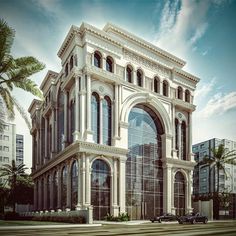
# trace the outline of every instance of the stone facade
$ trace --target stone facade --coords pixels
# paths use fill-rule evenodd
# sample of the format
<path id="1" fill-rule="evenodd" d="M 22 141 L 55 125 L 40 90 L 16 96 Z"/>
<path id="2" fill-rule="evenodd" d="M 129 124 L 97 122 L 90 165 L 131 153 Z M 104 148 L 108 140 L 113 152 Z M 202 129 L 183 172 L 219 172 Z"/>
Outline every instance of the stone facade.
<path id="1" fill-rule="evenodd" d="M 199 79 L 183 70 L 184 61 L 176 57 L 116 26 L 108 24 L 101 30 L 84 23 L 80 27 L 72 26 L 58 53 L 62 67 L 59 73 L 49 71 L 41 84 L 41 88 L 45 97 L 44 101 L 33 100 L 29 110 L 32 119 L 33 161 L 32 174 L 35 184 L 34 206 L 36 210 L 93 210 L 93 219 L 101 219 L 108 213 L 115 215 L 126 212 L 130 214 L 132 219 L 144 219 L 149 218 L 150 214 L 159 214 L 163 212 L 169 212 L 180 214 L 192 211 L 191 201 L 192 185 L 192 173 L 195 163 L 191 152 L 192 140 L 192 113 L 195 109 L 193 102 L 194 91 Z"/>

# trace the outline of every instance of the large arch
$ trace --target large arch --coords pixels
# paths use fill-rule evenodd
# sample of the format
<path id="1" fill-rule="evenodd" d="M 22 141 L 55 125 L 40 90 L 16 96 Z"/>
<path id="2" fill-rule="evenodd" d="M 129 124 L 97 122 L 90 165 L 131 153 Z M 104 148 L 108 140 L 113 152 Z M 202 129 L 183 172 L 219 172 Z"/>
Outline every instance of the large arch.
<path id="1" fill-rule="evenodd" d="M 127 156 L 126 167 L 126 197 L 127 211 L 132 219 L 149 219 L 155 215 L 160 215 L 163 211 L 163 182 L 162 153 L 162 140 L 161 136 L 165 133 L 159 117 L 148 105 L 140 103 L 134 106 L 130 111 L 128 121 L 129 124 L 128 129 L 128 146 L 129 152 Z"/>
<path id="2" fill-rule="evenodd" d="M 121 122 L 126 123 L 128 123 L 128 118 L 130 111 L 135 105 L 140 104 L 144 104 L 151 108 L 159 118 L 162 123 L 163 127 L 165 131 L 165 134 L 170 135 L 172 135 L 171 122 L 168 114 L 162 103 L 155 97 L 151 95 L 148 93 L 135 93 L 126 98 L 122 107 L 121 112 L 120 118 Z"/>

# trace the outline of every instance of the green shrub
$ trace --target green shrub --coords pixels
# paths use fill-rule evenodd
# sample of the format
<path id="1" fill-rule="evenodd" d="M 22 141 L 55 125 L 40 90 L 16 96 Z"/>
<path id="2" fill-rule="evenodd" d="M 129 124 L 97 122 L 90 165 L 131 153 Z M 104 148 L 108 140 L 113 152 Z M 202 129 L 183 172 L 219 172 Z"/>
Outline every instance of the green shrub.
<path id="1" fill-rule="evenodd" d="M 46 215 L 42 215 L 40 216 L 35 216 L 31 219 L 37 221 L 43 221 L 58 222 L 71 223 L 82 224 L 86 223 L 86 221 L 84 217 L 80 216 L 54 216 Z"/>
<path id="2" fill-rule="evenodd" d="M 108 221 L 114 221 L 118 222 L 125 221 L 129 221 L 130 219 L 129 215 L 127 214 L 129 213 L 124 213 L 120 214 L 117 216 L 116 217 L 108 213 L 106 217 L 104 219 Z"/>

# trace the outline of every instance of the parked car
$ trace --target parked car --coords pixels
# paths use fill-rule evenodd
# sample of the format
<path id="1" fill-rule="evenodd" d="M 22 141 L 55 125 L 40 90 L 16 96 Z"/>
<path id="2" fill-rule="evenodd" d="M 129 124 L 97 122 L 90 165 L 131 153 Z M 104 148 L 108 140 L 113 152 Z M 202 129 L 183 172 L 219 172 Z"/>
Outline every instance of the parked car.
<path id="1" fill-rule="evenodd" d="M 202 215 L 199 213 L 190 213 L 192 214 L 188 214 L 184 216 L 179 217 L 178 222 L 179 220 L 179 224 L 188 223 L 194 224 L 198 222 L 201 222 L 205 224 L 208 222 L 208 218 L 206 216 Z"/>
<path id="2" fill-rule="evenodd" d="M 170 213 L 166 213 L 160 216 L 155 216 L 149 220 L 153 223 L 156 221 L 160 223 L 163 221 L 178 221 L 178 217 L 175 215 Z"/>

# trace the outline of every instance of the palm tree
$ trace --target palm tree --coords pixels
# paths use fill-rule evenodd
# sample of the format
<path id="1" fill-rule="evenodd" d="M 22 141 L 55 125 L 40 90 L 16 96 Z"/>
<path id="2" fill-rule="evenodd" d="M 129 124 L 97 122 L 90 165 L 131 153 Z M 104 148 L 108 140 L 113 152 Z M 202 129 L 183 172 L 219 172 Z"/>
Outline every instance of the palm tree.
<path id="1" fill-rule="evenodd" d="M 11 47 L 12 47 L 15 34 L 15 31 L 7 25 L 7 23 L 2 19 L 0 19 L 0 100 L 2 99 L 2 102 L 0 101 L 0 131 L 3 130 L 4 121 L 5 115 L 10 120 L 14 119 L 14 106 L 18 110 L 30 128 L 30 123 L 28 120 L 27 113 L 25 112 L 11 93 L 12 93 L 14 87 L 22 89 L 42 99 L 42 93 L 37 87 L 37 86 L 29 77 L 45 68 L 45 65 L 40 62 L 34 57 L 26 57 L 14 58 L 11 54 Z"/>
<path id="2" fill-rule="evenodd" d="M 226 172 L 226 168 L 225 164 L 227 164 L 236 165 L 236 150 L 232 150 L 230 151 L 226 148 L 225 148 L 223 144 L 221 144 L 216 148 L 211 149 L 212 155 L 210 156 L 205 156 L 201 162 L 199 164 L 200 166 L 204 164 L 207 165 L 209 165 L 209 180 L 211 177 L 211 170 L 215 170 L 216 172 L 217 180 L 216 184 L 217 184 L 215 195 L 215 198 L 217 202 L 217 207 L 219 207 L 219 201 L 220 201 L 219 197 L 220 189 L 219 185 L 220 181 L 220 171 L 223 171 L 226 178 L 228 177 L 228 173 Z M 216 211 L 218 215 L 218 210 L 216 210 Z"/>
<path id="3" fill-rule="evenodd" d="M 15 192 L 17 180 L 17 177 L 25 176 L 25 170 L 29 168 L 25 167 L 25 164 L 21 163 L 23 164 L 16 165 L 15 159 L 14 161 L 13 159 L 11 165 L 9 164 L 5 164 L 1 167 L 0 168 L 0 177 L 6 177 L 8 178 L 8 182 L 10 187 L 10 193 L 12 201 L 13 207 L 13 212 L 15 212 Z"/>

